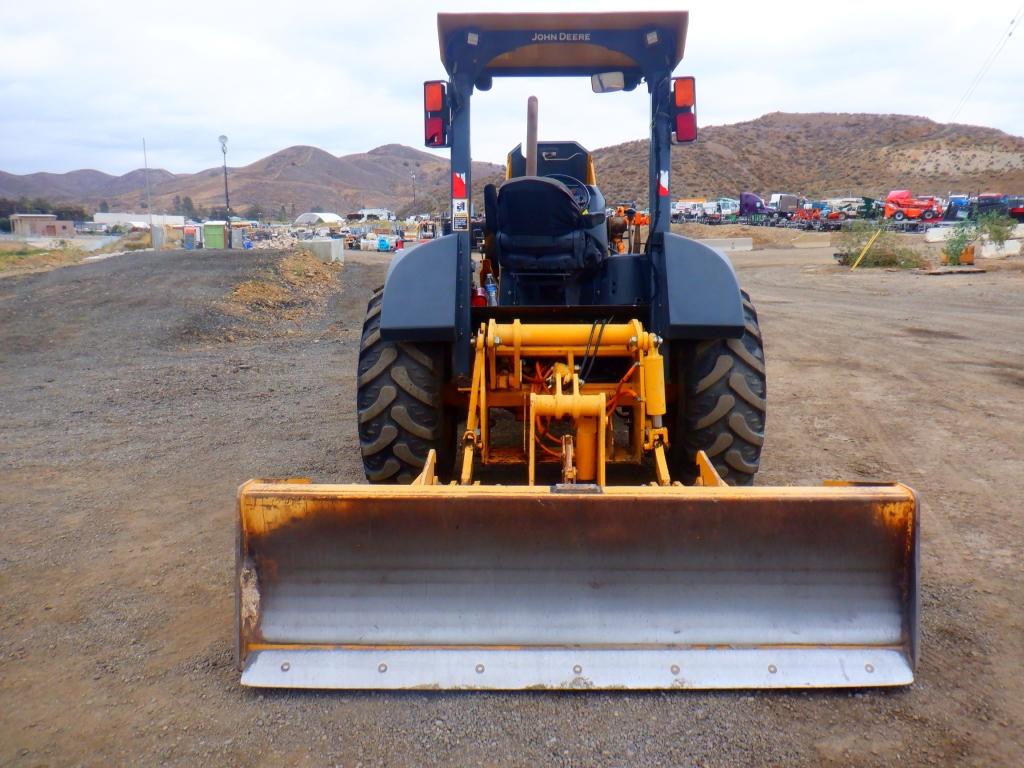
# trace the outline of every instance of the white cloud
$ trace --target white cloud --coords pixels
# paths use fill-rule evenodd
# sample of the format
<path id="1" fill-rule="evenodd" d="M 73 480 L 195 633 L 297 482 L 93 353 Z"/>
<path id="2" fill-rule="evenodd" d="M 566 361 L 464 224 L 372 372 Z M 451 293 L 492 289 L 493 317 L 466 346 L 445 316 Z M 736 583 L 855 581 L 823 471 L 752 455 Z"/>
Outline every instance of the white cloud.
<path id="1" fill-rule="evenodd" d="M 230 135 L 229 162 L 240 166 L 291 144 L 312 144 L 337 154 L 362 151 L 390 142 L 419 146 L 421 140 L 420 83 L 444 75 L 439 59 L 435 17 L 437 10 L 512 10 L 513 4 L 475 2 L 284 5 L 260 0 L 238 3 L 182 1 L 171 6 L 117 0 L 88 4 L 42 0 L 4 9 L 0 37 L 0 168 L 18 173 L 91 167 L 119 173 L 141 166 L 141 137 L 146 135 L 152 165 L 183 173 L 219 164 L 218 134 Z M 705 125 L 751 119 L 770 111 L 908 112 L 944 122 L 1016 11 L 1017 2 L 989 2 L 966 11 L 961 1 L 932 0 L 923 14 L 920 5 L 825 3 L 799 8 L 781 4 L 693 2 L 686 59 L 678 72 L 697 75 L 700 122 Z M 541 137 L 578 139 L 590 148 L 645 136 L 647 123 L 646 92 L 593 96 L 583 80 L 498 80 L 491 92 L 479 94 L 473 104 L 474 157 L 499 162 L 524 133 L 526 96 L 541 97 Z M 992 126 L 1019 135 L 1024 132 L 1024 24 L 1020 25 L 958 121 Z M 622 10 L 621 1 L 575 0 L 558 4 L 561 10 Z M 551 2 L 516 0 L 514 10 L 551 10 Z M 643 8 L 680 8 L 680 3 L 651 0 Z"/>

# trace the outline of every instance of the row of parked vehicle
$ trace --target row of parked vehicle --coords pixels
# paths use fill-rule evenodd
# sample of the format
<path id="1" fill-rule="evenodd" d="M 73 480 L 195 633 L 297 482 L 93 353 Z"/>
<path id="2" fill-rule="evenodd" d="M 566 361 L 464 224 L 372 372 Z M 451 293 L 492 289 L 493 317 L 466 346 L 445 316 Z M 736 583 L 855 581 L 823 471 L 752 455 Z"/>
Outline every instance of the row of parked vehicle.
<path id="1" fill-rule="evenodd" d="M 814 200 L 788 193 L 773 193 L 767 202 L 760 196 L 750 192 L 743 192 L 738 199 L 722 197 L 713 200 L 699 199 L 678 200 L 673 205 L 673 222 L 696 221 L 713 224 L 718 223 L 745 222 L 754 224 L 803 226 L 809 228 L 838 227 L 845 221 L 853 219 L 885 219 L 897 222 L 933 223 L 944 220 L 953 221 L 971 218 L 993 211 L 1024 221 L 1024 196 L 1012 196 L 1000 193 L 986 193 L 977 195 L 951 194 L 948 198 L 914 195 L 907 189 L 892 190 L 883 201 L 864 196 Z"/>

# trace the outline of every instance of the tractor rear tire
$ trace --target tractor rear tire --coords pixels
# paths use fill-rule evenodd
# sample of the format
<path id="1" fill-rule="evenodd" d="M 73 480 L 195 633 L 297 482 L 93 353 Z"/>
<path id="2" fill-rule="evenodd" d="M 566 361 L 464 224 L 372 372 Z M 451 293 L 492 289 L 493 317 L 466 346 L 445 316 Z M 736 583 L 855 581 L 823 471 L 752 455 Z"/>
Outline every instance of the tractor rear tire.
<path id="1" fill-rule="evenodd" d="M 408 484 L 419 475 L 431 448 L 437 452 L 436 474 L 445 482 L 449 479 L 454 457 L 454 418 L 443 402 L 447 356 L 445 344 L 397 343 L 383 341 L 379 335 L 383 288 L 375 290 L 369 301 L 363 326 L 358 360 L 357 397 L 358 432 L 364 472 L 369 482 L 377 484 Z"/>
<path id="2" fill-rule="evenodd" d="M 701 449 L 706 453 L 721 477 L 732 486 L 751 486 L 759 466 L 765 431 L 767 387 L 764 350 L 756 310 L 745 290 L 742 294 L 745 325 L 743 336 L 738 339 L 722 339 L 699 342 L 675 357 L 675 372 L 678 383 L 677 403 L 673 410 L 669 437 L 672 442 L 669 454 L 671 476 L 687 484 L 692 484 L 697 478 L 696 455 Z"/>

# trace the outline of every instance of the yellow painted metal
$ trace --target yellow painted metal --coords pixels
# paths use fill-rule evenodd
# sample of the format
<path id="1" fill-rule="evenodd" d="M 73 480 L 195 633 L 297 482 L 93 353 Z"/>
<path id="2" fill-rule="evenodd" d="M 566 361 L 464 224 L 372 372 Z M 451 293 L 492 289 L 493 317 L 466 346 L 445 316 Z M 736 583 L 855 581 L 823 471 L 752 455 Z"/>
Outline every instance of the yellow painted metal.
<path id="1" fill-rule="evenodd" d="M 696 461 L 699 473 L 696 485 L 704 487 L 723 487 L 727 485 L 723 479 L 719 476 L 712 463 L 704 451 L 698 451 Z"/>
<path id="2" fill-rule="evenodd" d="M 556 391 L 554 395 L 531 394 L 530 399 L 531 408 L 535 416 L 548 416 L 554 418 L 571 418 L 575 420 L 586 417 L 594 418 L 604 414 L 606 403 L 606 399 L 603 393 L 592 395 L 584 395 L 577 392 L 566 392 Z"/>
<path id="3" fill-rule="evenodd" d="M 358 509 L 350 503 L 362 500 L 408 499 L 413 500 L 475 499 L 486 506 L 488 499 L 527 499 L 550 498 L 550 490 L 543 486 L 507 485 L 478 485 L 462 486 L 427 483 L 416 485 L 321 484 L 317 483 L 254 479 L 243 484 L 238 491 L 239 509 L 243 532 L 250 535 L 263 535 L 315 515 L 320 507 L 335 506 L 344 499 L 346 509 L 355 515 Z M 830 482 L 819 486 L 764 486 L 738 487 L 726 485 L 702 487 L 673 485 L 668 487 L 648 486 L 604 486 L 601 497 L 625 500 L 642 500 L 658 496 L 692 502 L 701 501 L 721 503 L 748 499 L 782 505 L 792 502 L 822 500 L 873 500 L 880 525 L 902 528 L 910 524 L 910 513 L 916 504 L 916 496 L 912 489 L 900 483 Z"/>
<path id="4" fill-rule="evenodd" d="M 868 241 L 851 267 L 851 271 L 855 270 L 860 264 L 867 253 L 881 233 L 883 229 L 879 228 L 871 237 Z"/>
<path id="5" fill-rule="evenodd" d="M 663 416 L 667 412 L 665 389 L 664 359 L 655 345 L 643 358 L 641 364 L 645 383 L 644 387 L 646 398 L 646 413 L 651 416 Z"/>
<path id="6" fill-rule="evenodd" d="M 481 333 L 475 341 L 476 350 L 466 427 L 463 439 L 463 456 L 460 474 L 460 484 L 467 485 L 472 482 L 472 472 L 474 457 L 478 442 L 476 431 L 480 413 L 485 414 L 483 424 L 487 422 L 486 416 L 486 383 L 483 379 L 485 368 L 484 339 Z M 482 431 L 481 442 L 484 436 Z"/>
<path id="7" fill-rule="evenodd" d="M 418 476 L 412 482 L 413 485 L 434 485 L 438 484 L 438 479 L 436 475 L 436 451 L 430 448 L 422 470 Z"/>
<path id="8" fill-rule="evenodd" d="M 655 447 L 653 452 L 654 456 L 657 481 L 657 485 L 665 486 L 670 484 L 671 480 L 664 451 L 664 446 L 660 444 Z"/>
<path id="9" fill-rule="evenodd" d="M 566 461 L 561 439 L 546 426 L 553 421 L 572 421 L 574 476 L 582 481 L 603 484 L 608 461 L 640 463 L 646 453 L 668 446 L 668 431 L 661 422 L 666 409 L 664 360 L 658 351 L 661 340 L 635 319 L 626 323 L 586 324 L 523 323 L 518 319 L 503 324 L 491 319 L 481 326 L 474 340 L 476 350 L 458 482 L 466 486 L 473 481 L 473 464 L 477 457 L 483 465 L 516 463 L 516 451 L 491 445 L 489 408 L 511 409 L 523 422 L 523 443 L 519 462 L 527 465 L 528 485 L 536 481 L 536 464 Z M 580 382 L 575 360 L 586 357 L 619 357 L 632 362 L 619 382 Z M 616 446 L 613 415 L 618 408 L 632 411 L 627 445 Z M 660 484 L 671 483 L 663 449 L 655 463 Z"/>
<path id="10" fill-rule="evenodd" d="M 590 340 L 592 347 L 596 340 L 597 334 L 591 324 L 532 324 L 508 323 L 500 324 L 492 321 L 488 328 L 487 347 L 496 347 L 499 354 L 512 354 L 514 345 L 518 345 L 523 349 L 546 348 L 549 352 L 566 350 L 570 348 L 584 350 Z M 644 331 L 640 321 L 634 320 L 628 323 L 604 325 L 601 331 L 601 347 L 610 351 L 618 348 L 620 354 L 628 354 L 629 350 L 636 348 L 646 352 L 656 345 L 657 335 Z"/>

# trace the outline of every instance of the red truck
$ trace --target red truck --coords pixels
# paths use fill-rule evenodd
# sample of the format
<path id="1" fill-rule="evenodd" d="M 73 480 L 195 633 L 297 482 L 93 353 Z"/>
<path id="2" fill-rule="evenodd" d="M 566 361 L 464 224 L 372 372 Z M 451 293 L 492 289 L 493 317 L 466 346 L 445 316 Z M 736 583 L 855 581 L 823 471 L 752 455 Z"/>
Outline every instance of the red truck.
<path id="1" fill-rule="evenodd" d="M 937 198 L 931 196 L 916 198 L 910 193 L 910 190 L 892 190 L 886 197 L 884 207 L 884 218 L 899 221 L 907 219 L 921 219 L 927 221 L 938 219 L 942 214 L 943 206 Z"/>

